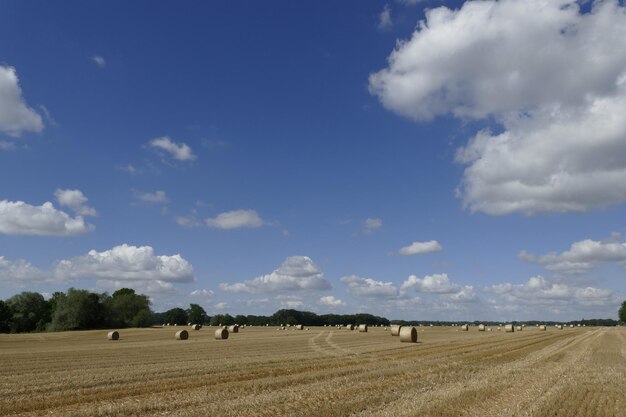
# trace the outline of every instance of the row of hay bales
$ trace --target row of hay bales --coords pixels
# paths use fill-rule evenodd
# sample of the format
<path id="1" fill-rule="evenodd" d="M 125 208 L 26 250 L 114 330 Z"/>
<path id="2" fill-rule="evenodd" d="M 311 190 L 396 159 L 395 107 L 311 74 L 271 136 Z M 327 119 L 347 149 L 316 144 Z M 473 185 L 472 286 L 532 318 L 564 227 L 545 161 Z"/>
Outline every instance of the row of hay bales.
<path id="1" fill-rule="evenodd" d="M 239 329 L 239 325 L 233 325 L 228 327 L 226 326 L 221 326 L 216 330 L 214 335 L 216 340 L 224 340 L 228 339 L 230 333 L 238 333 Z M 186 330 L 180 330 L 175 333 L 175 340 L 187 340 L 189 337 L 189 332 Z M 110 331 L 107 335 L 107 340 L 119 340 L 120 336 L 119 331 Z M 195 330 L 200 330 L 202 326 L 200 325 L 194 324 L 190 326 Z"/>

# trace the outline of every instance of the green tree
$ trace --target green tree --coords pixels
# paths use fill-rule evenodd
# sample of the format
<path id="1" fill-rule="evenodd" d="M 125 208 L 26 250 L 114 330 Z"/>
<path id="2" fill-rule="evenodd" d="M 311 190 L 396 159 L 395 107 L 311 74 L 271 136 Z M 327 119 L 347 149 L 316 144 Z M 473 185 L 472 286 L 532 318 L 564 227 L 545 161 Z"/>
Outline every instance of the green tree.
<path id="1" fill-rule="evenodd" d="M 184 309 L 180 308 L 174 308 L 165 312 L 164 317 L 167 323 L 181 325 L 186 325 L 188 322 L 188 318 L 187 313 Z"/>
<path id="2" fill-rule="evenodd" d="M 9 307 L 4 301 L 0 300 L 0 333 L 4 333 L 9 332 L 11 323 L 12 313 Z"/>
<path id="3" fill-rule="evenodd" d="M 12 314 L 10 327 L 11 332 L 28 332 L 37 330 L 40 331 L 45 330 L 46 325 L 50 321 L 49 306 L 41 294 L 36 292 L 23 292 L 6 300 L 6 304 L 10 309 Z"/>
<path id="4" fill-rule="evenodd" d="M 188 319 L 192 324 L 204 324 L 207 320 L 207 316 L 206 312 L 200 305 L 192 303 L 187 311 Z"/>
<path id="5" fill-rule="evenodd" d="M 210 320 L 210 324 L 211 326 L 224 325 L 230 325 L 235 324 L 235 320 L 234 319 L 231 315 L 227 314 L 219 314 L 212 316 Z"/>
<path id="6" fill-rule="evenodd" d="M 619 311 L 619 321 L 623 322 L 621 323 L 626 323 L 626 301 L 624 301 Z"/>
<path id="7" fill-rule="evenodd" d="M 57 297 L 56 302 L 55 309 L 50 328 L 55 331 L 89 329 L 106 327 L 107 319 L 105 312 L 105 307 L 101 301 L 100 295 L 85 290 L 81 290 L 70 288 L 65 295 Z"/>
<path id="8" fill-rule="evenodd" d="M 115 327 L 148 327 L 153 324 L 152 313 L 150 310 L 150 301 L 148 296 L 136 294 L 134 289 L 122 288 L 113 293 L 111 297 L 107 298 L 106 303 L 110 316 L 111 325 Z"/>

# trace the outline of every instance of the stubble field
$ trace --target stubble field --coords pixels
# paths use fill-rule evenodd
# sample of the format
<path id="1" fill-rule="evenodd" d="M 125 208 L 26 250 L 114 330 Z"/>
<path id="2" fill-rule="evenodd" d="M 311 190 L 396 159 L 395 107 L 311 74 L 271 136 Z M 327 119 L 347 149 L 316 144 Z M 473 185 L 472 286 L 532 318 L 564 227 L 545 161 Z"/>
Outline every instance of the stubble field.
<path id="1" fill-rule="evenodd" d="M 106 331 L 94 331 L 17 335 L 0 335 L 0 416 L 8 416 L 304 416 L 626 416 L 626 328 L 527 329 L 517 333 L 462 331 L 451 328 L 420 328 L 418 344 L 401 343 L 381 328 L 370 328 L 368 333 L 319 327 L 298 331 L 278 331 L 274 328 L 246 328 L 224 340 L 214 340 L 215 327 L 207 326 L 198 331 L 189 330 L 190 338 L 185 341 L 174 340 L 174 333 L 181 328 L 122 329 L 120 341 L 106 341 Z"/>

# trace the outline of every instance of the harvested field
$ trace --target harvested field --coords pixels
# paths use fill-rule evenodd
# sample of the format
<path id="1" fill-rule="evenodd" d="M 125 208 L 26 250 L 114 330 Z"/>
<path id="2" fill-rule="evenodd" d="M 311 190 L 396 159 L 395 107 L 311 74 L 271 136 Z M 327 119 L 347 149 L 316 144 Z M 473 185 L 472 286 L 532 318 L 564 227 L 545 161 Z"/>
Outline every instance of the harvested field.
<path id="1" fill-rule="evenodd" d="M 452 328 L 419 328 L 418 343 L 402 343 L 381 328 L 370 328 L 367 333 L 348 332 L 332 328 L 313 327 L 307 332 L 276 332 L 274 328 L 255 327 L 243 329 L 226 340 L 214 340 L 216 327 L 207 326 L 192 333 L 186 343 L 175 341 L 169 329 L 123 329 L 117 342 L 106 341 L 107 331 L 94 331 L 0 336 L 0 416 L 281 416 L 591 416 L 626 416 L 626 398 L 622 392 L 626 382 L 626 328 L 578 328 L 565 330 L 529 328 L 522 332 L 459 332 Z"/>

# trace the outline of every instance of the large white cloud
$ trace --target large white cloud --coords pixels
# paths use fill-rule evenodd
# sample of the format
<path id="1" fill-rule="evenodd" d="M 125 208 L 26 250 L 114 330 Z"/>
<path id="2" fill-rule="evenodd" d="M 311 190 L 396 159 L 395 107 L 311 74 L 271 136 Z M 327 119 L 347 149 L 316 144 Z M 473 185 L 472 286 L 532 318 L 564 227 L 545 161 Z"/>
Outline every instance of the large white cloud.
<path id="1" fill-rule="evenodd" d="M 401 248 L 399 252 L 402 255 L 407 255 L 405 256 L 423 254 L 441 251 L 444 250 L 440 243 L 435 240 L 423 242 L 414 242 L 410 245 Z"/>
<path id="2" fill-rule="evenodd" d="M 57 189 L 54 194 L 61 206 L 65 206 L 70 208 L 77 214 L 83 216 L 96 216 L 97 212 L 94 208 L 87 206 L 88 198 L 78 189 L 70 190 L 72 189 Z"/>
<path id="3" fill-rule="evenodd" d="M 66 213 L 55 208 L 51 202 L 46 202 L 40 206 L 34 206 L 21 201 L 16 201 L 0 200 L 0 234 L 19 235 L 71 236 L 85 233 L 94 229 L 94 226 L 85 222 L 82 216 L 71 217 Z"/>
<path id="4" fill-rule="evenodd" d="M 170 137 L 166 136 L 153 139 L 148 144 L 154 148 L 159 149 L 166 152 L 173 158 L 180 161 L 188 161 L 196 159 L 196 156 L 188 145 L 184 143 L 177 143 L 173 141 Z"/>
<path id="5" fill-rule="evenodd" d="M 468 165 L 459 192 L 465 206 L 472 210 L 496 215 L 517 212 L 532 213 L 544 211 L 581 211 L 626 201 L 626 122 L 622 116 L 626 111 L 626 49 L 622 47 L 626 31 L 626 9 L 616 1 L 594 1 L 591 13 L 581 13 L 575 0 L 503 0 L 499 1 L 467 1 L 458 11 L 442 7 L 429 10 L 410 40 L 400 42 L 389 58 L 388 67 L 370 76 L 370 91 L 379 97 L 384 106 L 400 114 L 419 120 L 427 120 L 440 115 L 451 114 L 458 117 L 478 119 L 493 118 L 499 125 L 500 134 L 482 130 L 457 155 L 457 161 Z"/>
<path id="6" fill-rule="evenodd" d="M 346 285 L 348 294 L 358 297 L 371 298 L 394 298 L 398 296 L 399 292 L 397 287 L 391 282 L 378 281 L 370 278 L 361 277 L 356 275 L 342 276 L 341 281 Z"/>
<path id="7" fill-rule="evenodd" d="M 54 274 L 61 279 L 72 279 L 93 278 L 120 282 L 129 281 L 161 281 L 169 283 L 174 282 L 189 282 L 194 281 L 193 268 L 190 263 L 178 254 L 172 255 L 155 255 L 152 246 L 133 246 L 124 244 L 102 252 L 91 250 L 85 255 L 60 261 L 55 265 Z"/>
<path id="8" fill-rule="evenodd" d="M 324 296 L 319 298 L 319 304 L 332 307 L 336 307 L 345 305 L 344 301 L 335 297 L 335 296 L 330 295 L 328 296 Z"/>
<path id="9" fill-rule="evenodd" d="M 269 274 L 259 276 L 251 280 L 235 283 L 221 283 L 220 287 L 223 291 L 244 293 L 277 292 L 310 291 L 318 291 L 331 289 L 331 284 L 324 278 L 324 274 L 310 258 L 305 256 L 291 256 L 286 259 L 281 266 Z"/>
<path id="10" fill-rule="evenodd" d="M 614 262 L 626 264 L 626 243 L 614 240 L 602 241 L 597 241 L 590 239 L 585 239 L 572 244 L 569 250 L 560 253 L 552 252 L 539 256 L 533 255 L 525 251 L 521 251 L 518 256 L 524 261 L 541 264 L 548 270 L 575 273 L 586 273 L 599 263 Z"/>
<path id="11" fill-rule="evenodd" d="M 227 229 L 246 228 L 257 228 L 263 226 L 264 222 L 255 210 L 235 210 L 233 211 L 223 212 L 214 218 L 210 218 L 205 220 L 206 225 L 213 228 Z"/>
<path id="12" fill-rule="evenodd" d="M 0 65 L 0 132 L 4 132 L 15 137 L 20 136 L 24 131 L 41 132 L 44 127 L 41 116 L 24 101 L 15 68 L 7 66 Z"/>

